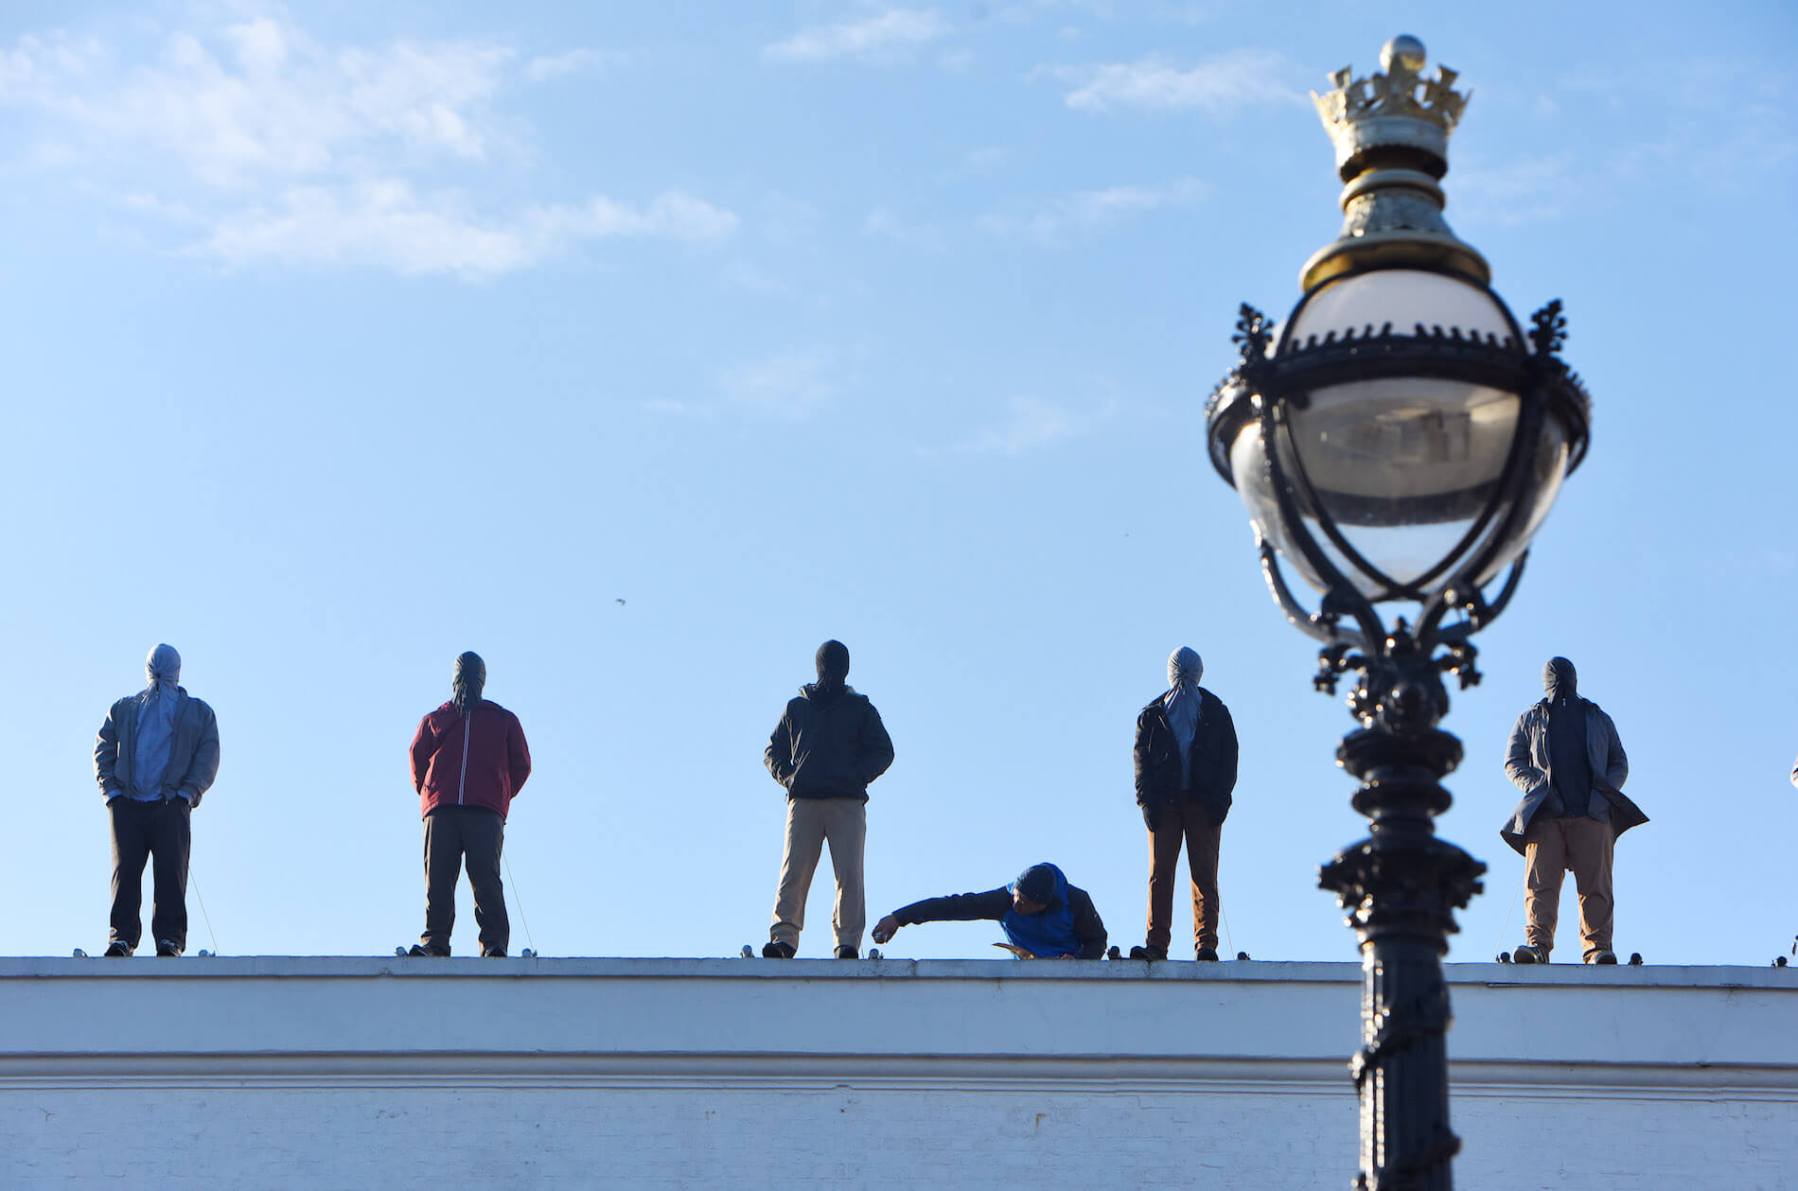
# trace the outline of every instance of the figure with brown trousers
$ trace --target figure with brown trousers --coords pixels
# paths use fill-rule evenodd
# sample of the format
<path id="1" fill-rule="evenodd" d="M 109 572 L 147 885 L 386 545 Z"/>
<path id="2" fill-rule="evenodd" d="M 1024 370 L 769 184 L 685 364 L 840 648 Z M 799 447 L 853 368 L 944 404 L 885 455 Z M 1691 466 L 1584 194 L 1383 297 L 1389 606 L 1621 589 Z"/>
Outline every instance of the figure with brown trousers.
<path id="1" fill-rule="evenodd" d="M 1222 827 L 1233 801 L 1238 768 L 1238 741 L 1229 711 L 1217 696 L 1199 685 L 1204 663 L 1193 649 L 1182 646 L 1168 660 L 1169 689 L 1145 707 L 1138 717 L 1134 750 L 1135 793 L 1149 836 L 1150 866 L 1146 945 L 1130 949 L 1130 958 L 1164 960 L 1171 940 L 1172 911 L 1181 847 L 1185 845 L 1191 882 L 1196 960 L 1216 962 L 1220 903 L 1217 878 Z"/>

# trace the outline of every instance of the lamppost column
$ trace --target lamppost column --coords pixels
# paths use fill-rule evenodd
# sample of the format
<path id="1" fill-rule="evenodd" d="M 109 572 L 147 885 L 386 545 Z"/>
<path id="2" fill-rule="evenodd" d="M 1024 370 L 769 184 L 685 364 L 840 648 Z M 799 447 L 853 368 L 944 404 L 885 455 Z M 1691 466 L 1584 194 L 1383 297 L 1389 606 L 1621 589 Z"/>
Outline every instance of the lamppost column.
<path id="1" fill-rule="evenodd" d="M 1341 852 L 1320 871 L 1320 886 L 1337 894 L 1359 939 L 1364 971 L 1362 1047 L 1350 1063 L 1361 1106 L 1361 1170 L 1356 1186 L 1368 1189 L 1445 1189 L 1452 1186 L 1451 1161 L 1460 1144 L 1449 1124 L 1446 1036 L 1452 1015 L 1441 961 L 1455 926 L 1452 914 L 1478 892 L 1485 865 L 1435 834 L 1433 820 L 1452 800 L 1439 781 L 1458 764 L 1463 751 L 1457 738 L 1434 727 L 1446 707 L 1446 694 L 1425 660 L 1416 657 L 1411 671 L 1389 663 L 1371 666 L 1368 682 L 1386 687 L 1376 695 L 1364 684 L 1353 701 L 1369 712 L 1374 725 L 1346 736 L 1337 754 L 1340 764 L 1363 783 L 1352 801 L 1370 820 L 1370 836 Z M 1387 644 L 1403 650 L 1409 642 L 1401 636 Z"/>

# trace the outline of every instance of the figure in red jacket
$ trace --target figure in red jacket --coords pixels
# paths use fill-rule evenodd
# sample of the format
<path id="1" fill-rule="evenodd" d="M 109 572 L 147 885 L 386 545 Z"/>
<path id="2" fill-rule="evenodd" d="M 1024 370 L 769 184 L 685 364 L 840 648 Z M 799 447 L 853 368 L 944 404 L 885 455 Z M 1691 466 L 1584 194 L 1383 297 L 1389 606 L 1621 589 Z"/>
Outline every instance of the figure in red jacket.
<path id="1" fill-rule="evenodd" d="M 506 956 L 510 931 L 500 871 L 504 826 L 510 803 L 531 773 L 531 760 L 520 722 L 511 711 L 482 698 L 487 668 L 479 655 L 466 651 L 454 661 L 452 699 L 423 718 L 411 747 L 412 778 L 422 803 L 426 880 L 426 926 L 419 943 L 409 950 L 413 956 L 448 956 L 455 913 L 455 888 L 461 867 L 466 860 L 483 956 Z"/>

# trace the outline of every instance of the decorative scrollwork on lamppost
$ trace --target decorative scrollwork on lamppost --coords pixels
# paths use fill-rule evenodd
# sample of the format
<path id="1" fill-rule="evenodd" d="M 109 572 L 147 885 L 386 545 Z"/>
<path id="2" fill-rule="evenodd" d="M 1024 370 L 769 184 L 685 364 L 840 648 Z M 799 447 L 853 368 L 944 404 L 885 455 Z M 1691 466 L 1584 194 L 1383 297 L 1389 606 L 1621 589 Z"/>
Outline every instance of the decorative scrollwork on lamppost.
<path id="1" fill-rule="evenodd" d="M 1209 400 L 1207 422 L 1212 463 L 1248 506 L 1269 591 L 1290 622 L 1322 642 L 1315 686 L 1332 694 L 1349 677 L 1348 707 L 1359 725 L 1338 747 L 1338 763 L 1361 782 L 1352 805 L 1370 820 L 1369 835 L 1321 867 L 1320 887 L 1336 893 L 1359 940 L 1364 965 L 1363 1046 L 1350 1064 L 1361 1102 L 1361 1188 L 1448 1188 L 1459 1142 L 1449 1125 L 1446 1037 L 1452 1014 L 1441 964 L 1455 915 L 1480 890 L 1484 864 L 1436 835 L 1433 820 L 1452 803 L 1440 781 L 1462 760 L 1461 742 L 1437 726 L 1450 707 L 1446 675 L 1464 689 L 1480 681 L 1471 636 L 1501 614 L 1517 590 L 1530 540 L 1588 447 L 1591 401 L 1559 355 L 1566 328 L 1558 300 L 1536 312 L 1527 335 L 1492 288 L 1486 259 L 1452 233 L 1442 215 L 1448 139 L 1467 102 L 1448 69 L 1426 80 L 1423 44 L 1403 35 L 1382 48 L 1383 73 L 1356 80 L 1347 68 L 1332 75 L 1333 90 L 1313 100 L 1334 143 L 1343 188 L 1343 232 L 1303 266 L 1300 299 L 1282 329 L 1244 304 L 1233 337 L 1241 358 Z M 1307 611 L 1286 576 L 1289 568 L 1321 598 Z M 1380 605 L 1409 609 L 1387 626 Z"/>

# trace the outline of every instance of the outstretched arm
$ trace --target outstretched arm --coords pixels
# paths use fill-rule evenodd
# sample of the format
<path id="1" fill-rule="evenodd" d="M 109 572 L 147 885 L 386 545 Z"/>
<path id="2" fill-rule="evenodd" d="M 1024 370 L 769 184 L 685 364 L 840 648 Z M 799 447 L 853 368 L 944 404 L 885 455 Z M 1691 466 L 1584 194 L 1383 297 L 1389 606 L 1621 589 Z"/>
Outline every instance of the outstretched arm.
<path id="1" fill-rule="evenodd" d="M 1010 887 L 1002 886 L 983 893 L 968 893 L 925 899 L 909 904 L 883 917 L 876 925 L 873 932 L 874 942 L 883 944 L 892 938 L 900 927 L 938 921 L 1000 920 L 1013 907 Z"/>

